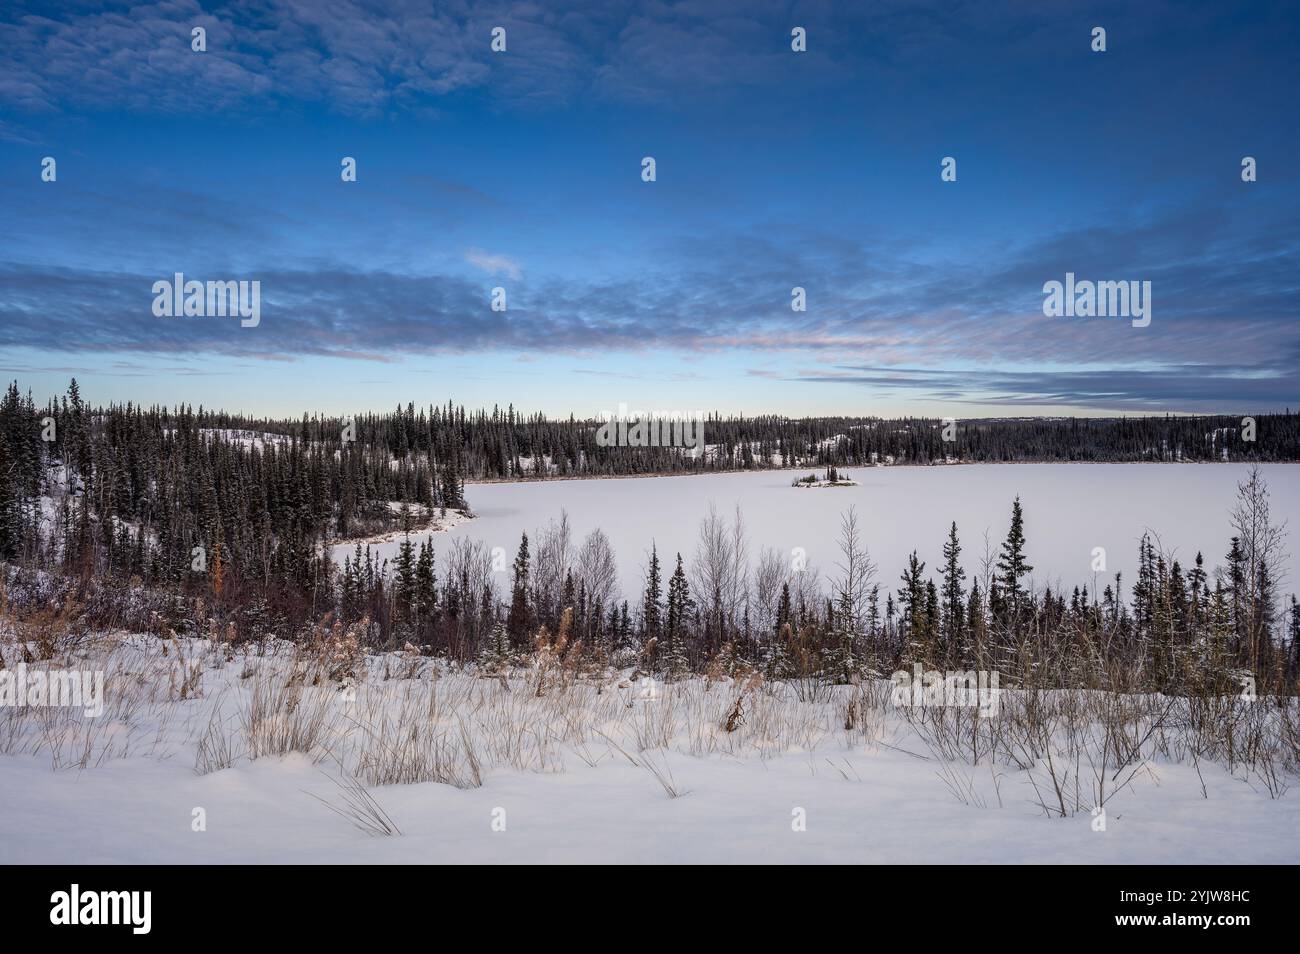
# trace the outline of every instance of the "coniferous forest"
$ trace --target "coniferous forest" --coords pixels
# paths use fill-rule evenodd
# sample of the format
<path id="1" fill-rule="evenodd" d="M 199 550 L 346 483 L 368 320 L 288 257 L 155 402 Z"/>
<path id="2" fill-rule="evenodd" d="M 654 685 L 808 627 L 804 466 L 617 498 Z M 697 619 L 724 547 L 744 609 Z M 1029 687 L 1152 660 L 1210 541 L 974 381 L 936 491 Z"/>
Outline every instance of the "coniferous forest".
<path id="1" fill-rule="evenodd" d="M 941 668 L 977 668 L 1024 674 L 1051 656 L 1053 672 L 1094 673 L 1119 662 L 1144 685 L 1171 689 L 1193 680 L 1265 679 L 1291 684 L 1300 665 L 1296 603 L 1276 591 L 1283 530 L 1268 523 L 1267 489 L 1257 474 L 1243 485 L 1233 515 L 1241 533 L 1185 566 L 1142 539 L 1137 579 L 1115 578 L 1062 591 L 1029 591 L 1021 504 L 1010 501 L 1006 537 L 975 573 L 955 523 L 944 546 L 944 564 L 928 568 L 914 554 L 897 581 L 879 577 L 854 516 L 845 516 L 840 577 L 813 583 L 766 558 L 750 568 L 741 528 L 713 515 L 702 525 L 696 554 L 654 554 L 638 593 L 619 593 L 609 542 L 599 531 L 577 547 L 563 522 L 520 544 L 504 586 L 483 551 L 459 546 L 440 556 L 408 533 L 454 516 L 468 516 L 466 481 L 686 473 L 759 467 L 1005 461 L 1282 461 L 1296 459 L 1300 417 L 1291 413 L 1254 418 L 1254 440 L 1242 439 L 1243 420 L 1229 417 L 964 421 L 946 442 L 941 420 L 759 417 L 705 419 L 707 453 L 691 456 L 673 448 L 601 447 L 592 438 L 599 423 L 441 405 L 346 418 L 254 419 L 206 409 L 90 405 L 73 380 L 64 395 L 40 404 L 11 383 L 0 406 L 0 555 L 7 561 L 6 604 L 20 613 L 60 612 L 68 625 L 191 634 L 219 631 L 232 641 L 303 637 L 326 625 L 349 627 L 367 649 L 401 648 L 499 666 L 557 636 L 625 664 L 675 674 L 743 661 L 770 674 L 835 682 L 921 660 Z M 371 555 L 365 537 L 408 532 L 392 564 Z M 329 546 L 356 539 L 355 549 L 339 566 L 329 559 Z"/>

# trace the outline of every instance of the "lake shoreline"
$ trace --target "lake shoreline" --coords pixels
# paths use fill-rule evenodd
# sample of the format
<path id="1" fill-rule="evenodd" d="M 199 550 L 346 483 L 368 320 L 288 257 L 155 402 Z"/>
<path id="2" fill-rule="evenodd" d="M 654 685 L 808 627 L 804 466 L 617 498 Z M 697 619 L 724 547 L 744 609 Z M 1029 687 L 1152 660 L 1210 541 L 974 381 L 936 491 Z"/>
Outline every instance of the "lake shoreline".
<path id="1" fill-rule="evenodd" d="M 1285 460 L 1256 462 L 1248 460 L 1211 461 L 1075 461 L 1048 460 L 982 461 L 962 461 L 923 464 L 909 463 L 881 465 L 877 464 L 843 465 L 836 464 L 837 469 L 843 467 L 852 468 L 858 471 L 908 469 L 928 470 L 942 468 L 1026 465 L 1135 466 L 1207 466 L 1216 467 L 1252 464 L 1300 466 L 1300 461 Z M 497 478 L 465 478 L 462 482 L 464 486 L 513 484 L 528 484 L 582 480 L 633 480 L 654 478 L 718 476 L 757 473 L 791 473 L 826 467 L 819 464 L 781 467 L 714 469 L 696 472 L 676 471 L 636 474 L 582 474 Z"/>

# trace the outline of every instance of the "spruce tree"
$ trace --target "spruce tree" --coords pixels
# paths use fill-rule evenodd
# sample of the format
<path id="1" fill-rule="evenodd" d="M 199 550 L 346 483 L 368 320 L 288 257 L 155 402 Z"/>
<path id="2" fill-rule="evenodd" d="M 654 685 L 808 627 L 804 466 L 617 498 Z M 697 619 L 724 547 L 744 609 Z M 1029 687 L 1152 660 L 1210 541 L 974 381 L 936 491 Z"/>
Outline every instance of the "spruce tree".
<path id="1" fill-rule="evenodd" d="M 644 593 L 642 613 L 645 641 L 656 638 L 660 635 L 661 625 L 661 599 L 662 595 L 660 563 L 657 556 L 657 549 L 652 542 L 652 555 L 647 574 L 647 581 Z"/>
<path id="2" fill-rule="evenodd" d="M 1007 537 L 1002 546 L 997 566 L 1000 576 L 1001 596 L 1005 603 L 1009 620 L 1015 625 L 1028 595 L 1021 584 L 1021 579 L 1033 571 L 1033 567 L 1026 562 L 1024 551 L 1025 539 L 1022 508 L 1018 496 L 1013 501 L 1011 523 Z"/>
<path id="3" fill-rule="evenodd" d="M 1300 603 L 1295 595 L 1292 595 L 1289 610 L 1290 616 L 1289 639 L 1289 674 L 1293 679 L 1300 675 Z"/>
<path id="4" fill-rule="evenodd" d="M 925 626 L 926 638 L 930 645 L 937 646 L 939 642 L 940 628 L 940 612 L 938 592 L 932 579 L 926 582 Z M 938 649 L 936 658 L 942 663 L 948 662 L 942 649 Z"/>
<path id="5" fill-rule="evenodd" d="M 526 645 L 532 636 L 532 623 L 528 598 L 530 562 L 527 533 L 522 533 L 521 542 L 513 568 L 513 578 L 511 603 L 506 623 L 506 629 L 515 646 Z"/>
<path id="6" fill-rule="evenodd" d="M 668 668 L 675 676 L 685 667 L 687 658 L 685 645 L 688 617 L 694 605 L 690 592 L 681 554 L 678 553 L 674 572 L 669 581 L 666 625 Z"/>
<path id="7" fill-rule="evenodd" d="M 970 656 L 979 668 L 986 668 L 986 661 L 984 657 L 986 628 L 985 619 L 985 609 L 978 579 L 973 579 L 966 607 L 966 619 L 965 628 Z"/>
<path id="8" fill-rule="evenodd" d="M 433 548 L 431 542 L 427 540 L 422 543 L 416 565 L 415 578 L 415 602 L 418 620 L 422 621 L 433 614 L 436 606 L 437 580 Z"/>
<path id="9" fill-rule="evenodd" d="M 399 547 L 396 563 L 396 580 L 394 590 L 396 605 L 396 619 L 400 621 L 411 621 L 416 592 L 416 561 L 413 544 L 408 531 Z"/>
<path id="10" fill-rule="evenodd" d="M 1226 601 L 1230 616 L 1233 637 L 1231 651 L 1238 652 L 1245 644 L 1245 637 L 1247 629 L 1249 598 L 1245 557 L 1242 551 L 1240 537 L 1232 536 L 1230 544 L 1230 549 L 1227 558 L 1228 565 L 1227 570 Z"/>
<path id="11" fill-rule="evenodd" d="M 775 622 L 775 633 L 779 635 L 785 626 L 792 622 L 791 608 L 791 599 L 788 582 L 782 584 L 782 591 L 778 603 Z"/>
<path id="12" fill-rule="evenodd" d="M 14 478 L 16 468 L 10 458 L 8 443 L 4 435 L 0 435 L 0 559 L 11 559 L 17 554 L 21 542 L 18 516 L 18 503 Z"/>
<path id="13" fill-rule="evenodd" d="M 919 561 L 917 553 L 914 549 L 908 559 L 906 567 L 900 578 L 904 586 L 899 592 L 899 604 L 906 637 L 911 643 L 914 649 L 923 649 L 926 632 L 925 584 L 922 577 L 925 566 L 924 561 Z"/>
<path id="14" fill-rule="evenodd" d="M 942 630 L 945 649 L 949 660 L 964 654 L 965 624 L 965 596 L 962 582 L 966 574 L 959 561 L 961 551 L 955 521 L 951 524 L 949 536 L 943 547 L 944 566 L 942 587 L 943 607 L 943 625 Z"/>

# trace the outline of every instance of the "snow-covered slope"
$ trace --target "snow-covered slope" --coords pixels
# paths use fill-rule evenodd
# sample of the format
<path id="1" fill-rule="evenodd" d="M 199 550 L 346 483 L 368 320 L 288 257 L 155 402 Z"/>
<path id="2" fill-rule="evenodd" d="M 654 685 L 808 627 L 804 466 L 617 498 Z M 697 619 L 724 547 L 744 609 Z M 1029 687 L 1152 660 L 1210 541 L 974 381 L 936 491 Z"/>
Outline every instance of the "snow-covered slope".
<path id="1" fill-rule="evenodd" d="M 844 729 L 851 687 L 839 687 L 818 701 L 801 701 L 792 686 L 696 679 L 669 685 L 582 669 L 515 672 L 507 681 L 433 667 L 431 661 L 400 653 L 362 663 L 360 680 L 313 683 L 319 670 L 280 645 L 261 656 L 197 641 L 178 644 L 140 638 L 106 641 L 72 664 L 106 668 L 109 706 L 99 721 L 65 711 L 0 709 L 0 863 L 447 862 L 877 862 L 1294 863 L 1300 859 L 1300 802 L 1290 793 L 1274 799 L 1250 769 L 1202 759 L 1199 766 L 1148 750 L 1119 780 L 1129 782 L 1106 799 L 1104 831 L 1088 807 L 1094 779 L 1086 763 L 1067 817 L 1051 817 L 1040 803 L 1056 801 L 1045 760 L 1031 766 L 942 760 L 906 715 L 870 691 L 860 696 L 853 729 Z M 347 810 L 343 784 L 357 777 L 401 834 L 370 835 L 311 796 Z M 742 716 L 725 727 L 739 699 Z"/>

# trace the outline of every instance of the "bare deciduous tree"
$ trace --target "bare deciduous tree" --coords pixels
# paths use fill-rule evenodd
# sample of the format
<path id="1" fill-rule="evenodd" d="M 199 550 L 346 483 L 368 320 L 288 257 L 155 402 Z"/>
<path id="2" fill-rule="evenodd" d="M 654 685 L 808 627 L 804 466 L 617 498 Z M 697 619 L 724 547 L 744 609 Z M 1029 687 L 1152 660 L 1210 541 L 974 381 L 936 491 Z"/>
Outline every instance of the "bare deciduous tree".
<path id="1" fill-rule="evenodd" d="M 596 528 L 586 537 L 577 557 L 577 579 L 584 585 L 589 600 L 604 607 L 610 607 L 616 604 L 619 595 L 617 566 L 609 539 L 601 529 Z"/>
<path id="2" fill-rule="evenodd" d="M 1284 574 L 1288 554 L 1285 549 L 1286 521 L 1276 524 L 1270 519 L 1268 487 L 1258 465 L 1253 465 L 1245 480 L 1238 484 L 1237 501 L 1231 512 L 1231 524 L 1239 540 L 1245 573 L 1246 592 L 1243 596 L 1247 650 L 1251 667 L 1257 669 L 1264 643 L 1268 640 L 1273 611 L 1270 588 L 1279 585 Z"/>
<path id="3" fill-rule="evenodd" d="M 533 571 L 533 584 L 536 604 L 545 615 L 555 610 L 567 575 L 572 567 L 572 534 L 567 511 L 561 510 L 558 522 L 554 520 L 539 534 Z"/>
<path id="4" fill-rule="evenodd" d="M 875 575 L 876 568 L 862 539 L 856 509 L 851 507 L 842 516 L 839 546 L 842 560 L 836 564 L 841 574 L 836 583 L 836 599 L 849 613 L 851 618 L 842 621 L 849 630 L 856 633 L 860 623 L 866 613 L 871 581 Z"/>
<path id="5" fill-rule="evenodd" d="M 761 549 L 753 576 L 753 621 L 758 631 L 768 636 L 772 634 L 775 625 L 776 611 L 782 586 L 789 580 L 790 572 L 789 563 L 777 549 L 765 547 Z"/>
<path id="6" fill-rule="evenodd" d="M 737 506 L 733 525 L 729 528 L 714 506 L 710 505 L 709 513 L 701 520 L 696 550 L 691 561 L 690 573 L 693 593 L 704 619 L 717 638 L 722 638 L 743 611 L 747 590 L 748 547 L 740 510 Z"/>
<path id="7" fill-rule="evenodd" d="M 475 608 L 481 605 L 486 590 L 490 602 L 495 603 L 497 595 L 492 568 L 492 555 L 484 541 L 455 538 L 451 542 L 446 561 L 447 584 L 466 587 L 463 599 L 465 607 Z"/>

